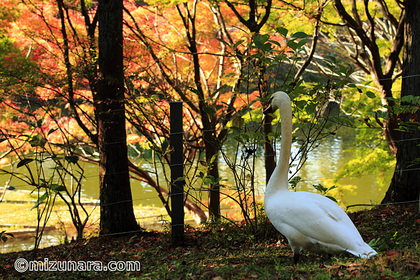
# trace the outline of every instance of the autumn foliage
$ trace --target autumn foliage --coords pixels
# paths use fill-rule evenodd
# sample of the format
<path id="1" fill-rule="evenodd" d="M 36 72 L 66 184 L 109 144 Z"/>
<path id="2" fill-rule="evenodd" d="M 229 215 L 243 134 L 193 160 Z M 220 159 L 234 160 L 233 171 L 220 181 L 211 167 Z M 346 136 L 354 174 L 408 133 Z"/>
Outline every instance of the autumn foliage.
<path id="1" fill-rule="evenodd" d="M 293 89 L 298 83 L 301 73 L 307 65 L 296 62 L 312 58 L 302 51 L 308 40 L 305 32 L 289 34 L 281 23 L 282 16 L 294 16 L 286 9 L 270 13 L 270 6 L 285 7 L 283 1 L 267 1 L 266 6 L 261 6 L 255 1 L 236 3 L 213 1 L 128 1 L 124 2 L 124 23 L 123 27 L 124 45 L 125 101 L 127 126 L 127 144 L 139 151 L 151 150 L 158 155 L 158 162 L 164 166 L 169 165 L 169 101 L 184 101 L 185 157 L 188 170 L 190 194 L 203 190 L 208 191 L 210 216 L 220 218 L 220 190 L 223 186 L 219 173 L 218 160 L 222 146 L 228 137 L 244 125 L 261 121 L 261 112 L 271 92 L 283 88 Z M 97 1 L 74 0 L 26 1 L 9 0 L 4 2 L 7 12 L 0 14 L 0 76 L 1 82 L 0 93 L 2 101 L 1 136 L 2 163 L 7 164 L 15 157 L 17 162 L 32 152 L 34 147 L 40 147 L 55 155 L 76 156 L 83 160 L 96 163 L 98 109 L 94 104 L 98 91 L 98 34 Z M 168 178 L 159 181 L 156 175 L 136 165 L 133 157 L 129 167 L 134 177 L 152 186 L 157 192 L 168 212 Z M 206 216 L 201 208 L 203 198 L 186 197 L 186 208 L 196 212 L 202 221 Z M 266 132 L 264 140 L 252 144 L 268 143 L 273 136 Z M 206 170 L 202 175 L 198 170 Z"/>

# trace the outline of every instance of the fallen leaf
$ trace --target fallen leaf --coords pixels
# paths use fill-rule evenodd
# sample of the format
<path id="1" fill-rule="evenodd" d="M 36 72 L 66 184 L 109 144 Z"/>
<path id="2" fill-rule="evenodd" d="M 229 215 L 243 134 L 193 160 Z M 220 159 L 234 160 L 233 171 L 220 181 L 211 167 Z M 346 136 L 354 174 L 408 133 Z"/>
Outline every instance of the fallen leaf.
<path id="1" fill-rule="evenodd" d="M 398 279 L 391 276 L 383 274 L 381 274 L 381 279 L 388 280 L 396 280 Z"/>
<path id="2" fill-rule="evenodd" d="M 394 258 L 397 256 L 401 256 L 402 255 L 398 252 L 393 250 L 388 250 L 390 251 L 386 251 L 385 255 L 388 257 L 393 259 Z"/>

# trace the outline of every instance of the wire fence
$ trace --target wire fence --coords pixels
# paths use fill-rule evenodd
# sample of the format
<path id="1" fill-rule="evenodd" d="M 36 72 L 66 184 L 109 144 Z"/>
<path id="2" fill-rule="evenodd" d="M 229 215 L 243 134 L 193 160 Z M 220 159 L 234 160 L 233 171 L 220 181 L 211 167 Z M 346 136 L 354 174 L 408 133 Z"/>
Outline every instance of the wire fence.
<path id="1" fill-rule="evenodd" d="M 406 172 L 419 171 L 420 169 L 420 168 L 408 168 L 406 169 L 400 169 L 392 171 L 384 172 L 381 174 L 392 174 L 396 172 Z M 349 175 L 345 177 L 352 178 L 356 178 L 366 176 L 370 176 L 375 175 L 375 176 L 379 175 L 375 173 L 368 174 L 364 173 L 366 174 L 354 175 L 355 176 Z M 402 139 L 394 142 L 420 141 L 420 138 L 412 138 L 410 139 Z M 321 177 L 313 177 L 312 180 L 305 180 L 305 181 L 310 183 L 311 182 L 316 183 L 323 178 Z M 99 175 L 84 175 L 84 179 L 97 178 L 99 178 Z M 107 173 L 107 175 L 115 175 L 122 174 L 123 172 L 110 172 L 112 173 Z M 15 185 L 13 186 L 17 188 L 26 187 L 27 187 L 26 183 L 25 184 Z M 168 167 L 178 166 L 182 164 L 169 164 Z M 186 131 L 182 132 L 175 133 L 176 134 L 185 134 L 188 132 Z M 123 143 L 121 142 L 115 142 L 113 143 L 108 143 L 110 144 Z M 215 132 L 215 130 L 205 130 L 205 131 L 209 132 L 207 131 Z M 185 162 L 184 165 L 188 165 L 192 163 Z M 383 139 L 378 139 L 378 141 L 386 141 Z M 128 171 L 124 171 L 124 173 L 127 172 Z M 149 199 L 151 198 L 146 198 Z"/>
<path id="2" fill-rule="evenodd" d="M 395 171 L 384 172 L 384 174 L 389 174 L 397 172 L 405 172 L 420 171 L 420 167 L 418 168 L 410 168 L 394 170 Z M 366 174 L 354 175 L 355 176 L 349 175 L 345 177 L 354 178 L 355 178 L 363 176 L 367 176 L 378 175 L 377 173 L 364 173 Z M 189 165 L 193 165 L 187 161 L 186 162 L 179 164 L 168 164 L 165 166 L 171 167 L 183 165 L 185 166 Z M 125 173 L 130 173 L 130 171 L 122 171 L 118 172 L 111 172 L 105 173 L 108 175 L 119 175 Z M 394 142 L 420 141 L 420 138 L 413 138 L 409 139 L 404 139 L 396 141 Z M 83 175 L 83 179 L 98 178 L 99 180 L 99 173 L 96 175 Z M 15 184 L 12 186 L 18 188 L 22 187 L 26 187 L 29 185 L 25 184 Z M 319 180 L 323 177 L 314 177 L 315 180 Z M 371 142 L 370 141 L 370 145 L 376 144 L 377 143 Z M 377 139 L 379 140 L 386 141 L 383 139 Z M 274 154 L 271 156 L 275 156 L 278 154 Z M 223 159 L 220 159 L 222 163 L 223 163 Z"/>
<path id="3" fill-rule="evenodd" d="M 136 217 L 136 220 L 139 221 L 152 218 L 156 219 L 160 219 L 163 223 L 169 223 L 169 219 L 170 219 L 169 215 L 153 215 L 155 216 L 140 217 Z M 144 201 L 157 198 L 157 196 L 150 196 L 152 197 L 137 198 L 137 199 L 122 201 L 114 202 L 106 205 L 122 203 L 129 203 L 127 202 L 134 203 Z M 349 205 L 348 208 L 363 206 L 364 207 L 372 207 L 374 206 L 379 207 L 385 205 L 379 204 L 356 204 L 352 205 Z M 22 217 L 28 215 L 23 213 L 20 215 L 16 216 L 16 214 L 6 215 L 2 215 L 3 220 L 4 219 Z M 137 231 L 132 231 L 124 232 L 109 234 L 105 234 L 104 236 L 110 235 L 108 236 L 123 234 L 136 233 L 144 231 L 142 229 Z M 413 201 L 390 203 L 386 205 L 397 205 L 413 203 L 418 203 L 418 200 L 411 200 Z M 398 170 L 398 172 L 420 171 L 420 168 L 410 168 L 406 169 Z M 414 138 L 412 139 L 405 139 L 400 141 L 416 141 L 420 138 Z M 375 175 L 378 174 L 364 174 L 359 176 L 353 176 L 355 177 Z M 89 176 L 85 176 L 85 178 L 98 177 L 98 175 L 91 175 Z M 175 224 L 174 227 L 180 226 L 184 226 L 184 224 Z M 323 179 L 320 177 L 316 177 L 318 178 L 313 178 L 313 182 L 318 179 Z M 16 185 L 17 188 L 25 186 L 26 185 Z M 66 212 L 69 210 L 61 210 L 61 212 Z M 396 172 L 390 172 L 385 172 L 389 174 Z M 114 174 L 120 174 L 119 173 L 112 173 Z M 169 193 L 168 198 L 171 196 Z M 311 181 L 310 179 L 305 181 Z M 21 248 L 18 246 L 17 244 L 17 248 Z"/>
<path id="4" fill-rule="evenodd" d="M 407 172 L 420 171 L 420 168 L 408 168 L 404 169 L 398 169 L 391 171 L 381 173 L 384 175 L 387 174 L 392 174 L 396 172 Z M 376 176 L 379 174 L 375 173 L 364 173 L 366 174 L 354 175 L 348 175 L 345 177 L 350 178 L 358 178 L 366 176 Z M 317 183 L 320 180 L 324 178 L 322 177 L 312 177 L 312 179 L 310 180 L 306 179 L 305 182 L 313 183 Z M 98 175 L 94 174 L 96 175 L 83 175 L 84 180 L 85 179 L 98 178 L 99 180 L 99 173 Z M 406 139 L 398 140 L 398 142 L 415 141 L 419 141 L 420 139 L 420 138 L 414 138 L 410 139 Z M 24 188 L 25 188 L 29 185 L 25 184 L 14 184 L 12 185 L 18 189 L 23 187 Z M 107 173 L 107 175 L 116 175 L 124 173 L 130 171 L 125 171 L 123 172 L 115 172 Z M 170 167 L 182 165 L 183 164 L 169 164 L 166 166 Z M 191 165 L 192 163 L 185 162 L 183 165 Z M 146 198 L 143 200 L 148 200 L 153 198 Z M 188 133 L 184 131 L 179 133 Z M 379 140 L 386 141 L 383 139 L 377 139 Z M 138 200 L 142 200 L 144 199 L 140 199 Z M 210 130 L 213 131 L 215 130 Z M 120 143 L 122 142 L 117 142 Z"/>
<path id="5" fill-rule="evenodd" d="M 173 227 L 185 227 L 185 224 L 170 224 L 170 216 L 167 214 L 162 214 L 160 215 L 151 215 L 140 217 L 136 217 L 137 222 L 141 223 L 142 220 L 150 219 L 154 219 L 156 223 L 160 223 L 164 227 L 165 225 Z M 410 201 L 389 203 L 385 204 L 356 204 L 347 206 L 347 209 L 355 207 L 382 207 L 391 205 L 395 205 L 410 204 L 419 203 L 419 200 L 412 200 Z M 9 251 L 28 250 L 34 246 L 30 242 L 25 245 L 19 244 L 20 240 L 17 244 L 11 244 L 3 243 L 2 245 L 4 251 Z M 61 243 L 63 236 L 55 233 L 51 237 L 48 232 L 43 235 L 45 236 L 49 236 L 48 239 L 44 237 L 44 241 L 43 246 L 48 246 L 55 245 Z M 26 213 L 17 214 L 8 213 L 2 215 L 1 218 L 3 220 L 15 219 L 21 217 L 26 217 L 29 215 Z M 112 236 L 126 234 L 134 234 L 144 232 L 144 229 L 138 229 L 140 230 L 118 232 L 116 233 L 105 234 L 101 234 L 101 236 Z M 146 197 L 144 198 L 121 201 L 112 203 L 112 204 L 119 203 L 136 202 L 143 201 L 155 198 L 156 197 Z M 59 213 L 68 213 L 67 209 L 63 210 L 54 210 L 54 212 Z M 93 223 L 86 228 L 94 227 L 97 231 L 98 224 Z M 96 208 L 95 206 L 89 214 L 91 215 Z M 141 226 L 147 226 L 147 223 Z M 29 240 L 33 240 L 31 237 Z"/>
<path id="6" fill-rule="evenodd" d="M 152 196 L 154 197 L 139 198 L 131 200 L 113 202 L 102 206 L 114 205 L 121 203 L 134 203 L 148 200 L 157 198 L 157 196 Z M 406 168 L 408 169 L 403 169 L 386 172 L 383 173 L 387 174 L 391 174 L 395 172 L 406 172 L 419 171 L 420 168 Z M 129 231 L 109 234 L 105 234 L 102 236 L 110 236 L 124 234 L 129 234 L 142 232 L 144 230 L 138 230 L 134 231 Z M 355 204 L 348 206 L 348 208 L 362 206 L 373 206 L 378 207 L 385 206 L 382 204 Z M 163 219 L 164 215 L 154 215 L 156 216 L 140 217 L 136 217 L 136 220 L 139 221 L 146 219 L 155 218 L 159 218 Z M 386 205 L 398 205 L 405 204 L 418 203 L 420 200 L 411 200 L 413 201 L 390 203 Z M 391 142 L 398 142 L 419 141 L 420 138 L 412 138 L 410 139 L 404 139 L 393 141 Z M 14 215 L 9 216 L 5 215 L 0 216 L 4 219 L 10 217 L 22 217 L 28 215 L 23 213 L 23 214 L 18 216 Z M 106 143 L 106 145 L 114 145 L 119 144 L 126 143 L 126 141 L 118 141 L 114 142 Z M 214 133 L 218 131 L 212 130 L 206 130 L 200 129 L 201 133 L 208 132 L 212 132 Z M 357 176 L 348 176 L 355 178 L 355 177 L 376 175 L 378 174 L 364 174 Z M 171 135 L 178 134 L 187 134 L 189 131 L 183 131 L 185 132 L 171 133 Z M 402 77 L 403 78 L 409 78 L 420 77 L 420 75 L 414 75 L 410 76 Z M 304 180 L 307 181 L 311 181 L 316 182 L 317 179 L 323 179 L 320 177 L 316 177 L 311 180 Z M 87 178 L 99 177 L 99 175 L 92 175 L 84 177 Z M 123 173 L 121 172 L 117 172 L 113 173 L 107 173 L 110 175 L 115 175 Z M 18 188 L 28 186 L 23 184 L 14 186 Z M 184 224 L 175 224 L 171 227 L 184 226 Z M 368 127 L 362 127 L 358 129 L 373 129 Z M 62 210 L 59 212 L 68 212 L 68 210 Z M 383 139 L 376 139 L 379 141 L 386 141 Z M 169 167 L 176 166 L 172 164 L 169 164 Z M 172 196 L 169 193 L 168 197 Z M 169 218 L 169 215 L 165 216 Z"/>
<path id="7" fill-rule="evenodd" d="M 155 196 L 146 197 L 140 198 L 135 198 L 130 200 L 118 201 L 106 204 L 102 204 L 102 206 L 109 206 L 122 203 L 133 203 L 133 204 L 144 201 L 157 200 L 157 195 Z M 384 172 L 381 174 L 392 174 L 396 172 L 405 172 L 420 171 L 420 168 L 410 168 L 406 169 L 399 169 L 395 171 Z M 4 200 L 0 202 L 7 203 L 13 202 L 14 203 L 36 203 L 36 200 L 28 201 L 19 201 L 3 199 Z M 320 180 L 324 179 L 324 177 L 314 177 L 311 179 L 304 179 L 303 181 L 311 183 L 316 183 Z M 94 200 L 86 200 L 82 201 L 82 204 L 88 204 L 99 205 L 99 200 L 92 199 Z M 359 178 L 365 176 L 377 176 L 377 173 L 370 173 L 366 174 L 363 174 L 355 176 L 345 176 L 351 178 Z M 17 185 L 12 185 L 18 189 L 29 186 L 27 184 Z M 204 187 L 200 189 L 193 189 L 196 191 L 208 191 L 208 188 Z M 181 195 L 179 194 L 174 194 L 168 193 L 165 197 L 169 198 L 175 195 Z M 94 177 L 98 177 L 98 175 L 93 175 L 89 176 L 85 176 L 85 178 Z M 6 190 L 3 186 L 3 191 L 12 192 L 15 190 Z M 371 204 L 374 206 L 377 206 L 381 204 Z M 5 214 L 1 215 L 4 219 Z M 22 216 L 26 216 L 23 213 Z M 116 174 L 121 174 L 119 173 L 113 173 Z M 6 216 L 7 218 L 7 213 Z"/>
<path id="8" fill-rule="evenodd" d="M 2 243 L 0 248 L 2 248 L 3 253 L 7 252 L 25 250 L 29 250 L 33 248 L 33 244 L 31 243 L 33 239 L 29 238 L 26 242 L 21 240 L 16 243 L 11 244 L 6 242 L 7 243 Z M 60 244 L 63 240 L 63 236 L 55 234 L 51 237 L 48 233 L 44 233 L 43 237 L 44 241 L 41 245 L 42 247 L 46 247 Z M 366 207 L 385 207 L 391 205 L 395 205 L 410 204 L 419 203 L 419 200 L 411 200 L 413 201 L 399 202 L 383 204 L 358 204 L 349 206 L 348 208 L 353 207 L 361 206 Z M 124 231 L 115 233 L 101 234 L 102 237 L 108 237 L 122 235 L 142 233 L 145 231 L 142 227 L 138 230 Z M 185 224 L 171 224 L 171 227 L 185 227 Z M 163 218 L 163 216 L 153 216 L 156 218 Z M 136 220 L 139 221 L 143 218 L 136 217 Z M 162 221 L 169 225 L 170 221 Z M 48 240 L 46 240 L 45 242 L 46 236 Z"/>

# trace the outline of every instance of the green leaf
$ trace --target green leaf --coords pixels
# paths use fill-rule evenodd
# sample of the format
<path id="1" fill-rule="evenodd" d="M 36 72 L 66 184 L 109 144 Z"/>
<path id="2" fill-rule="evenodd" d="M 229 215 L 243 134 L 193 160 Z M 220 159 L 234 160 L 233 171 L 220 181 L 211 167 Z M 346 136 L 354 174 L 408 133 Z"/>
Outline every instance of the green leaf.
<path id="1" fill-rule="evenodd" d="M 282 27 L 278 27 L 277 29 L 276 27 L 276 31 L 283 36 L 286 37 L 288 33 L 288 29 Z"/>
<path id="2" fill-rule="evenodd" d="M 214 98 L 218 92 L 225 90 L 227 87 L 227 85 L 225 84 L 223 85 L 217 89 L 211 94 L 211 98 Z"/>
<path id="3" fill-rule="evenodd" d="M 241 132 L 240 128 L 242 128 L 245 122 L 245 120 L 241 117 L 237 117 L 232 120 L 232 129 L 238 129 L 239 132 Z"/>
<path id="4" fill-rule="evenodd" d="M 78 156 L 65 156 L 65 160 L 70 163 L 76 164 L 78 162 L 79 158 Z"/>
<path id="5" fill-rule="evenodd" d="M 295 33 L 290 37 L 295 38 L 299 38 L 304 39 L 302 38 L 306 38 L 309 36 L 305 33 L 303 32 L 297 32 Z"/>
<path id="6" fill-rule="evenodd" d="M 34 159 L 27 158 L 22 160 L 17 164 L 17 168 L 22 167 L 20 166 L 24 166 L 28 164 L 34 160 Z"/>
<path id="7" fill-rule="evenodd" d="M 314 184 L 313 187 L 317 190 L 323 194 L 325 194 L 327 190 L 328 189 L 323 186 L 324 185 L 318 184 Z"/>
<path id="8" fill-rule="evenodd" d="M 329 188 L 328 188 L 327 192 L 337 188 L 337 186 L 333 185 L 335 186 L 333 186 Z"/>
<path id="9" fill-rule="evenodd" d="M 293 189 L 296 189 L 298 183 L 302 181 L 302 178 L 299 176 L 294 176 L 289 182 L 289 183 Z"/>
<path id="10" fill-rule="evenodd" d="M 38 200 L 35 204 L 30 210 L 32 210 L 36 208 L 41 204 L 48 198 L 48 194 L 46 191 Z"/>
<path id="11" fill-rule="evenodd" d="M 236 135 L 235 136 L 234 134 L 233 139 L 242 144 L 244 144 L 244 140 L 240 137 L 242 136 Z"/>
<path id="12" fill-rule="evenodd" d="M 308 101 L 302 100 L 297 100 L 293 103 L 300 109 L 302 109 L 306 106 L 307 102 Z"/>
<path id="13" fill-rule="evenodd" d="M 401 97 L 401 102 L 406 103 L 410 103 L 414 105 L 418 105 L 420 102 L 420 96 L 406 95 L 408 96 L 405 96 Z"/>
<path id="14" fill-rule="evenodd" d="M 287 46 L 291 48 L 291 49 L 295 51 L 296 49 L 297 51 L 298 45 L 296 42 L 292 41 L 288 41 L 287 44 Z"/>
<path id="15" fill-rule="evenodd" d="M 245 133 L 242 133 L 241 136 L 242 140 L 243 138 L 245 142 L 249 141 L 250 138 L 249 134 Z"/>
<path id="16" fill-rule="evenodd" d="M 46 191 L 39 199 L 38 201 L 42 202 L 47 199 L 49 195 L 48 194 Z"/>
<path id="17" fill-rule="evenodd" d="M 179 177 L 175 179 L 172 183 L 180 182 L 185 181 L 184 177 Z"/>
<path id="18" fill-rule="evenodd" d="M 297 49 L 299 49 L 303 46 L 308 42 L 308 38 L 307 40 L 306 38 L 301 40 L 297 43 Z"/>
<path id="19" fill-rule="evenodd" d="M 1 231 L 0 234 L 0 239 L 4 242 L 6 242 L 8 239 L 7 235 L 8 236 L 9 236 L 13 238 L 14 238 L 14 235 L 10 233 L 8 233 L 5 231 Z"/>
<path id="20" fill-rule="evenodd" d="M 32 147 L 44 147 L 47 141 L 42 135 L 37 134 L 36 136 L 35 134 L 29 142 Z"/>
<path id="21" fill-rule="evenodd" d="M 161 147 L 161 153 L 164 154 L 168 151 L 169 145 L 169 143 L 166 139 L 162 142 Z"/>
<path id="22" fill-rule="evenodd" d="M 215 39 L 226 45 L 229 45 L 229 43 L 221 38 L 217 38 Z"/>
<path id="23" fill-rule="evenodd" d="M 236 42 L 233 46 L 235 48 L 236 48 L 241 44 L 245 41 L 244 40 L 240 40 Z"/>
<path id="24" fill-rule="evenodd" d="M 273 40 L 269 40 L 269 42 L 281 48 L 283 46 L 278 42 Z"/>
<path id="25" fill-rule="evenodd" d="M 47 134 L 48 135 L 49 135 L 58 130 L 57 128 L 53 128 L 55 129 L 50 129 Z"/>
<path id="26" fill-rule="evenodd" d="M 216 108 L 215 110 L 214 106 L 204 106 L 203 109 L 203 111 L 209 115 L 210 116 L 214 116 L 216 113 Z"/>
<path id="27" fill-rule="evenodd" d="M 50 168 L 52 170 L 57 170 L 62 171 L 60 170 L 65 170 L 62 166 L 58 165 L 55 166 Z"/>
<path id="28" fill-rule="evenodd" d="M 337 201 L 334 197 L 326 195 L 326 197 L 337 203 Z"/>
<path id="29" fill-rule="evenodd" d="M 340 124 L 349 126 L 350 127 L 355 127 L 355 126 L 354 122 L 350 119 L 348 119 L 350 118 L 346 116 L 340 117 L 342 116 L 338 117 L 335 120 L 339 122 Z"/>
<path id="30" fill-rule="evenodd" d="M 56 192 L 65 191 L 66 191 L 66 187 L 64 185 L 56 184 L 51 184 L 50 188 L 52 188 L 50 189 Z"/>
<path id="31" fill-rule="evenodd" d="M 371 91 L 367 91 L 366 94 L 368 97 L 372 99 L 376 97 L 376 95 Z"/>
<path id="32" fill-rule="evenodd" d="M 305 107 L 306 113 L 310 115 L 314 113 L 316 109 L 317 105 L 316 107 L 316 104 L 310 104 Z"/>

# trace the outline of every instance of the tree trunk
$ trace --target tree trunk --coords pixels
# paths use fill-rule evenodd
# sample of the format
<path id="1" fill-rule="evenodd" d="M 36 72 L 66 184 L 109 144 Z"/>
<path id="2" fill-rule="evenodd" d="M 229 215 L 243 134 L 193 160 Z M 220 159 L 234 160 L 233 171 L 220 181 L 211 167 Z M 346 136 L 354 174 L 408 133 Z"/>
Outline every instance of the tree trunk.
<path id="1" fill-rule="evenodd" d="M 269 135 L 272 131 L 272 125 L 271 123 L 273 119 L 272 115 L 268 114 L 266 114 L 264 118 L 263 126 L 264 140 L 264 153 L 265 151 L 264 158 L 265 163 L 266 179 L 266 184 L 268 184 L 268 182 L 276 166 L 275 155 L 275 151 L 274 151 L 272 142 L 269 138 Z"/>
<path id="2" fill-rule="evenodd" d="M 341 0 L 335 0 L 333 5 L 337 12 L 348 28 L 348 34 L 350 37 L 345 39 L 352 41 L 355 45 L 354 51 L 349 52 L 349 56 L 358 67 L 368 74 L 372 75 L 374 81 L 380 92 L 383 105 L 393 106 L 393 102 L 386 98 L 392 97 L 392 86 L 395 76 L 394 72 L 399 60 L 399 55 L 403 46 L 404 40 L 403 30 L 405 22 L 405 15 L 402 11 L 398 20 L 389 12 L 385 0 L 381 5 L 385 12 L 383 16 L 392 24 L 395 29 L 394 37 L 390 39 L 391 47 L 386 55 L 381 54 L 380 49 L 377 43 L 377 32 L 371 32 L 375 29 L 376 15 L 370 13 L 369 3 L 373 1 L 363 1 L 364 9 L 357 9 L 356 1 L 352 1 L 352 6 L 350 14 L 347 10 L 350 6 L 345 7 Z M 382 127 L 390 151 L 396 156 L 398 148 L 397 145 L 399 138 L 397 119 L 393 115 L 392 108 L 387 110 L 391 118 L 382 123 L 378 120 Z M 360 20 L 365 17 L 369 20 Z"/>
<path id="3" fill-rule="evenodd" d="M 410 127 L 407 131 L 402 131 L 401 134 L 396 157 L 397 162 L 394 174 L 389 188 L 382 203 L 410 201 L 419 199 L 420 181 L 420 165 L 419 161 L 420 157 L 420 142 L 419 117 L 415 114 L 408 114 L 401 118 L 402 122 L 410 123 L 410 119 L 414 125 Z M 404 65 L 401 97 L 411 95 L 416 96 L 420 96 L 419 87 L 420 89 L 420 77 L 418 77 L 420 61 L 420 54 L 417 49 L 420 44 L 420 2 L 417 0 L 406 0 L 406 14 L 404 60 Z"/>
<path id="4" fill-rule="evenodd" d="M 203 139 L 205 144 L 205 148 L 206 162 L 209 166 L 207 175 L 211 177 L 216 180 L 219 178 L 219 169 L 218 162 L 219 144 L 217 138 L 214 134 L 214 129 L 205 129 L 203 135 Z M 215 182 L 210 184 L 209 189 L 209 218 L 214 221 L 218 221 L 221 217 L 220 206 L 220 186 L 219 182 Z"/>
<path id="5" fill-rule="evenodd" d="M 378 122 L 382 127 L 382 128 L 388 147 L 393 155 L 396 157 L 398 149 L 398 141 L 400 140 L 400 136 L 399 125 L 397 117 L 393 114 L 393 108 L 395 105 L 395 101 L 387 99 L 393 97 L 392 92 L 392 83 L 390 79 L 383 79 L 377 78 L 377 75 L 374 75 L 374 82 L 378 87 L 380 91 L 380 95 L 383 106 L 387 106 L 387 112 L 390 119 L 384 119 L 382 123 Z"/>
<path id="6" fill-rule="evenodd" d="M 123 51 L 122 23 L 123 15 L 122 11 L 123 5 L 123 0 L 101 0 L 98 7 L 99 27 L 99 69 L 98 92 L 94 95 L 98 132 L 98 145 L 100 160 L 100 235 L 130 232 L 139 229 L 134 216 L 129 176 L 126 140 L 124 98 Z"/>

